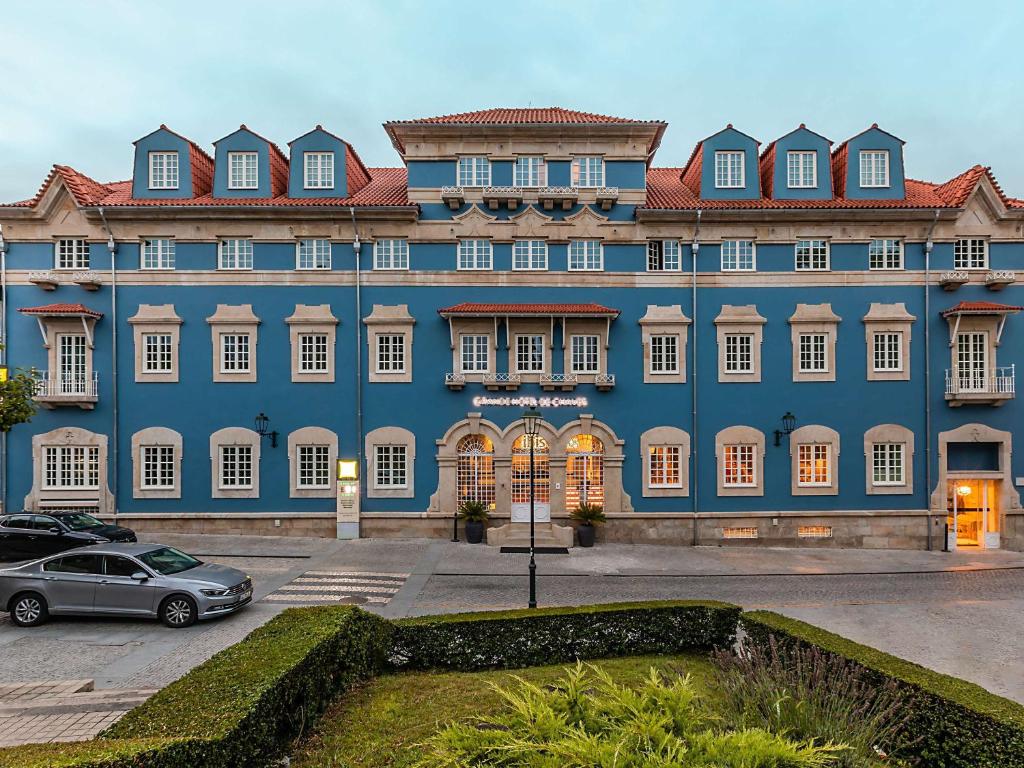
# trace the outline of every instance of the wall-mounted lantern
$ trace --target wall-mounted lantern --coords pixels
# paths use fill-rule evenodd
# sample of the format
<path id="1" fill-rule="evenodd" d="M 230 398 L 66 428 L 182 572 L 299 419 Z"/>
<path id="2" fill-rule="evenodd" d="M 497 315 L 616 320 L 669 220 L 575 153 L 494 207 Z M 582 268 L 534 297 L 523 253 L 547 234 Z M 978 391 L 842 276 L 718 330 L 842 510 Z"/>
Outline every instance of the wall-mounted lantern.
<path id="1" fill-rule="evenodd" d="M 788 436 L 794 431 L 796 420 L 795 416 L 791 412 L 787 411 L 782 417 L 783 429 L 781 430 L 776 429 L 774 432 L 774 445 L 777 447 L 781 445 L 781 439 L 783 435 Z"/>
<path id="2" fill-rule="evenodd" d="M 255 425 L 257 434 L 262 438 L 270 436 L 270 443 L 272 448 L 277 448 L 278 431 L 269 431 L 269 418 L 261 411 L 255 419 Z"/>

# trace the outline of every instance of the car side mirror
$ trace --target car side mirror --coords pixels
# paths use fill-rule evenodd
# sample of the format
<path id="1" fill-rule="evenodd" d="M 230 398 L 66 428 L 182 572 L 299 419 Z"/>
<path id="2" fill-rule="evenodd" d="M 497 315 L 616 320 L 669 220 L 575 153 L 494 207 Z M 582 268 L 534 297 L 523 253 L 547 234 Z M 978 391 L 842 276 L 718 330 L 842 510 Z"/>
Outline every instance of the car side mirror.
<path id="1" fill-rule="evenodd" d="M 53 526 L 48 529 L 50 533 L 58 534 L 62 533 L 61 527 L 57 526 Z"/>
<path id="2" fill-rule="evenodd" d="M 134 581 L 142 582 L 148 580 L 149 576 L 143 571 L 137 571 L 132 574 L 130 578 Z"/>

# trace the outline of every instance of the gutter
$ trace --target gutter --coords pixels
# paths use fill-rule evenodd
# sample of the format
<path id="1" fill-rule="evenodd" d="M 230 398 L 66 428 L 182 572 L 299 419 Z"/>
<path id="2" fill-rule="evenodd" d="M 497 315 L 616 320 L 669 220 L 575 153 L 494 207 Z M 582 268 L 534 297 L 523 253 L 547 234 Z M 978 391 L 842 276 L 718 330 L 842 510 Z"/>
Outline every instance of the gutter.
<path id="1" fill-rule="evenodd" d="M 693 515 L 692 536 L 692 545 L 697 546 L 699 541 L 698 532 L 699 447 L 697 346 L 699 334 L 697 320 L 698 313 L 697 294 L 697 263 L 699 252 L 699 236 L 702 212 L 699 208 L 696 212 L 695 229 L 691 245 L 692 255 L 692 319 L 691 323 L 692 387 L 692 426 L 691 453 L 693 469 L 691 490 Z"/>
<path id="2" fill-rule="evenodd" d="M 7 265 L 6 258 L 8 247 L 3 237 L 2 225 L 0 225 L 0 365 L 7 365 Z M 7 469 L 7 432 L 0 432 L 0 512 L 5 514 L 9 512 L 7 501 L 8 492 Z"/>
<path id="3" fill-rule="evenodd" d="M 933 526 L 931 505 L 932 481 L 931 455 L 932 437 L 931 390 L 931 364 L 930 343 L 931 313 L 930 309 L 931 255 L 933 248 L 932 236 L 941 212 L 936 208 L 934 218 L 929 228 L 924 245 L 925 260 L 924 300 L 925 328 L 925 382 L 924 386 L 925 416 L 925 484 L 926 520 L 927 529 L 926 536 L 927 551 L 933 551 L 934 546 L 932 530 Z"/>
<path id="4" fill-rule="evenodd" d="M 117 298 L 117 275 L 116 260 L 117 246 L 102 207 L 97 207 L 97 211 L 101 219 L 108 236 L 107 248 L 110 254 L 111 290 L 111 316 L 112 328 L 111 332 L 112 354 L 112 438 L 111 461 L 114 480 L 114 510 L 115 520 L 118 512 L 120 493 L 119 454 L 119 397 L 118 374 L 118 321 Z"/>

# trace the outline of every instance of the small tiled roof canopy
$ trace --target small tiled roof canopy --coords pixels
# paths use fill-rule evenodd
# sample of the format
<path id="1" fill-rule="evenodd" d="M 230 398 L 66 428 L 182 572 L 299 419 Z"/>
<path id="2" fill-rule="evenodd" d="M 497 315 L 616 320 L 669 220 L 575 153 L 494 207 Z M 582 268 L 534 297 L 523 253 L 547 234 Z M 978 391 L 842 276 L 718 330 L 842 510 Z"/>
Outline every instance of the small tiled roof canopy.
<path id="1" fill-rule="evenodd" d="M 91 309 L 80 303 L 73 304 L 67 303 L 57 303 L 33 307 L 19 308 L 18 311 L 24 314 L 39 317 L 81 317 L 97 319 L 103 317 L 102 313 Z"/>
<path id="2" fill-rule="evenodd" d="M 573 304 L 557 303 L 462 303 L 437 310 L 442 317 L 455 315 L 474 316 L 563 316 L 567 315 L 597 317 L 615 317 L 619 315 L 619 310 L 592 303 Z"/>
<path id="3" fill-rule="evenodd" d="M 1024 310 L 1024 307 L 1008 305 L 985 301 L 963 301 L 941 313 L 943 317 L 974 314 L 979 315 L 1004 314 L 1011 314 Z"/>

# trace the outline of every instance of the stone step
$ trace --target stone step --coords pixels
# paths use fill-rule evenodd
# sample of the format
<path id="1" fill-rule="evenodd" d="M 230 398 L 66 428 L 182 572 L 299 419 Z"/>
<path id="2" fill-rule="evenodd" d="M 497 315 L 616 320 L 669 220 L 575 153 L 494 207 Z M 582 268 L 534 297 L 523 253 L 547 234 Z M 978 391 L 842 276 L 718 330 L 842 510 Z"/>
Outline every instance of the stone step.
<path id="1" fill-rule="evenodd" d="M 155 693 L 158 689 L 102 689 L 104 690 L 65 695 L 51 696 L 0 702 L 0 717 L 67 714 L 85 712 L 117 712 L 129 710 L 143 703 Z"/>
<path id="2" fill-rule="evenodd" d="M 79 679 L 77 680 L 62 680 L 14 683 L 0 684 L 0 704 L 10 701 L 23 701 L 45 696 L 59 696 L 94 691 L 94 679 Z"/>

